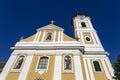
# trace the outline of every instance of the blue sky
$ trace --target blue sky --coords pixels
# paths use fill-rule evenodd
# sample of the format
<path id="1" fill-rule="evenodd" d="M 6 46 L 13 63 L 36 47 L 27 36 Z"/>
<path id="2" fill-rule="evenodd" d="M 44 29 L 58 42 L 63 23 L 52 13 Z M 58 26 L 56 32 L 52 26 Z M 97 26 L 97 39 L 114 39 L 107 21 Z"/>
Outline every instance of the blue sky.
<path id="1" fill-rule="evenodd" d="M 36 33 L 36 29 L 46 25 L 50 23 L 51 20 L 54 20 L 56 25 L 57 25 L 65 29 L 65 33 L 70 36 L 73 36 L 72 31 L 72 27 L 71 23 L 72 17 L 77 13 L 75 12 L 83 13 L 89 16 L 90 16 L 92 22 L 95 29 L 96 29 L 102 43 L 106 51 L 110 53 L 110 59 L 112 62 L 115 61 L 117 55 L 120 54 L 120 9 L 120 4 L 119 6 L 120 1 L 118 0 L 0 0 L 0 46 L 0 61 L 7 61 L 12 51 L 11 52 L 10 47 L 14 46 L 21 36 L 28 37 L 35 33 Z"/>

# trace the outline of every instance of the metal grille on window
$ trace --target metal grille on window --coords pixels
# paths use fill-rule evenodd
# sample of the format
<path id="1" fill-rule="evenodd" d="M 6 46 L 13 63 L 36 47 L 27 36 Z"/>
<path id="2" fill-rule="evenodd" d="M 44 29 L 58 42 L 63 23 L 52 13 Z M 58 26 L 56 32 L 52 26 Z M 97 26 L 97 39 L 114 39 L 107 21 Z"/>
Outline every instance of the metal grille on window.
<path id="1" fill-rule="evenodd" d="M 48 61 L 48 57 L 40 57 L 39 63 L 37 69 L 47 69 Z"/>
<path id="2" fill-rule="evenodd" d="M 94 67 L 96 72 L 97 71 L 101 71 L 100 65 L 98 61 L 93 61 Z"/>
<path id="3" fill-rule="evenodd" d="M 69 70 L 67 71 L 72 70 L 72 65 L 71 56 L 68 55 L 64 57 L 64 70 Z"/>
<path id="4" fill-rule="evenodd" d="M 22 55 L 20 56 L 19 56 L 17 60 L 13 69 L 20 69 L 22 64 L 24 60 L 24 57 L 26 57 Z"/>

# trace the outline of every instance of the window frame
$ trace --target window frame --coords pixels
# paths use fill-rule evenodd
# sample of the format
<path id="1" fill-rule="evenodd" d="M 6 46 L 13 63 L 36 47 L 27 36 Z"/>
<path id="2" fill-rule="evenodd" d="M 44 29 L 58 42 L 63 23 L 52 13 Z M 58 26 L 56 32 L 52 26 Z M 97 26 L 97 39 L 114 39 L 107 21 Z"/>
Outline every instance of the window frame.
<path id="1" fill-rule="evenodd" d="M 11 69 L 11 72 L 20 72 L 23 67 L 26 60 L 26 55 L 18 55 L 13 63 L 13 65 Z M 19 69 L 16 69 L 14 68 L 17 62 L 20 57 L 20 56 L 24 56 L 23 62 L 22 63 Z"/>
<path id="2" fill-rule="evenodd" d="M 99 72 L 97 73 L 101 72 L 99 73 L 103 72 L 103 70 L 101 66 L 101 64 L 99 60 L 92 60 L 93 68 L 94 68 L 94 72 Z M 94 61 L 97 61 L 99 64 L 99 68 L 100 66 L 101 71 L 96 71 L 94 64 Z"/>
<path id="3" fill-rule="evenodd" d="M 67 54 L 63 56 L 63 72 L 73 72 L 73 67 L 74 69 L 73 64 L 73 56 L 71 54 Z M 64 59 L 65 61 L 65 56 L 67 56 L 67 55 L 71 57 L 71 70 L 65 70 L 65 62 Z"/>
<path id="4" fill-rule="evenodd" d="M 40 72 L 38 71 L 47 72 L 49 67 L 50 56 L 39 56 L 38 59 L 36 67 L 36 70 L 34 71 L 37 71 Z M 46 69 L 38 69 L 39 62 L 41 57 L 48 57 L 47 69 L 46 67 Z"/>

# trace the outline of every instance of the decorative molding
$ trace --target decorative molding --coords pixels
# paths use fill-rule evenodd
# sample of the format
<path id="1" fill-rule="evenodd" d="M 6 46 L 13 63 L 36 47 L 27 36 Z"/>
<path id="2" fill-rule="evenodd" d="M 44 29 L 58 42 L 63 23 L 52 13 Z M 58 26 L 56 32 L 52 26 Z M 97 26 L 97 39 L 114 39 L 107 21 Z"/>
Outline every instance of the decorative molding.
<path id="1" fill-rule="evenodd" d="M 39 32 L 38 31 L 35 35 L 34 42 L 36 42 Z"/>
<path id="2" fill-rule="evenodd" d="M 113 77 L 114 75 L 114 71 L 112 66 L 108 57 L 106 57 L 105 60 L 110 71 L 110 73 Z"/>
<path id="3" fill-rule="evenodd" d="M 95 80 L 92 68 L 90 61 L 90 59 L 87 59 L 87 62 L 89 66 L 88 68 L 90 73 L 90 76 L 91 80 Z"/>
<path id="4" fill-rule="evenodd" d="M 109 73 L 106 65 L 104 61 L 104 59 L 101 59 L 102 64 L 107 78 L 108 80 L 112 80 Z"/>
<path id="5" fill-rule="evenodd" d="M 41 30 L 38 35 L 38 37 L 36 41 L 38 42 L 40 38 L 41 34 Z"/>
<path id="6" fill-rule="evenodd" d="M 76 80 L 84 80 L 83 76 L 82 67 L 80 59 L 80 56 L 76 55 L 74 55 L 74 67 L 75 65 L 74 69 L 75 67 L 75 72 Z"/>
<path id="7" fill-rule="evenodd" d="M 55 60 L 54 73 L 53 80 L 61 80 L 61 72 L 62 60 L 62 55 L 57 55 L 55 56 Z"/>
<path id="8" fill-rule="evenodd" d="M 41 42 L 43 42 L 45 38 L 45 35 L 46 31 L 43 31 L 42 39 Z"/>
<path id="9" fill-rule="evenodd" d="M 53 55 L 51 54 L 61 55 L 65 53 L 74 53 L 74 55 L 80 55 L 80 53 L 81 55 L 80 50 L 76 50 L 70 49 L 72 50 L 14 50 L 14 53 L 11 55 L 16 55 L 20 53 L 23 54 L 33 55 L 36 54 L 43 54 L 48 55 L 46 54 Z"/>
<path id="10" fill-rule="evenodd" d="M 86 79 L 89 80 L 90 80 L 90 78 L 88 68 L 86 62 L 87 59 L 83 58 L 85 70 L 86 75 Z"/>

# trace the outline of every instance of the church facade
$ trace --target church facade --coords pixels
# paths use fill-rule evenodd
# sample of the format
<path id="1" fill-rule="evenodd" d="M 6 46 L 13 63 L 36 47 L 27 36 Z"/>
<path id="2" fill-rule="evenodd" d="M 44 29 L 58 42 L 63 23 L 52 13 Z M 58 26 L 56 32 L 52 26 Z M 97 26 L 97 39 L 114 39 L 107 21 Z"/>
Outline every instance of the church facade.
<path id="1" fill-rule="evenodd" d="M 10 47 L 13 51 L 1 74 L 0 75 L 0 80 L 113 80 L 114 72 L 109 59 L 108 56 L 110 55 L 104 49 L 96 32 L 93 26 L 89 17 L 82 14 L 78 14 L 72 18 L 74 32 L 75 38 L 72 38 L 68 36 L 64 33 L 64 29 L 60 27 L 55 25 L 52 23 L 43 27 L 39 28 L 35 34 L 27 38 L 23 39 L 16 43 L 14 47 Z"/>

